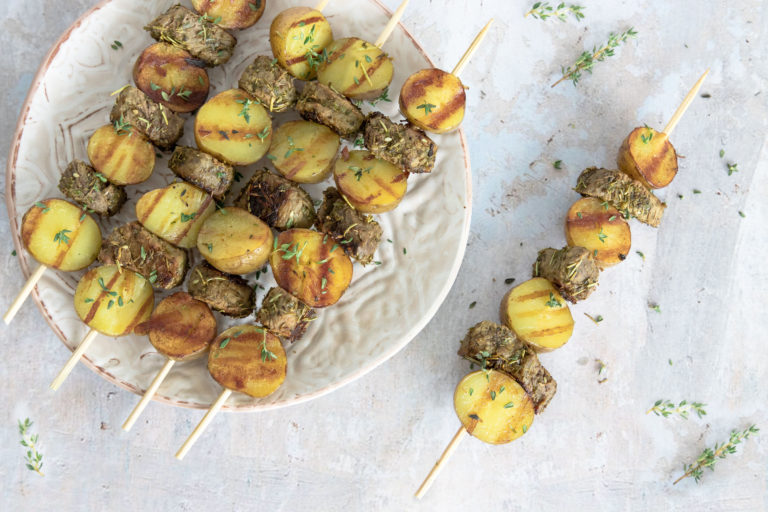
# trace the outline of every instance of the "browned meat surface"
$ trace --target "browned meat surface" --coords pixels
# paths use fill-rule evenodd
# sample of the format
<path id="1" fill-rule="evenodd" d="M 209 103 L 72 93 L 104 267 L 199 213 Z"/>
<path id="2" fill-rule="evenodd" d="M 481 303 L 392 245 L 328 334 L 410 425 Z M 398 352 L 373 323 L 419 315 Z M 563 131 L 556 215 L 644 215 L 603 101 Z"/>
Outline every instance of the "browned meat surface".
<path id="1" fill-rule="evenodd" d="M 171 171 L 181 178 L 209 192 L 217 199 L 222 199 L 229 189 L 233 181 L 234 173 L 232 166 L 224 163 L 210 155 L 194 148 L 183 146 L 177 146 L 168 164 Z"/>
<path id="2" fill-rule="evenodd" d="M 166 149 L 171 149 L 183 134 L 184 119 L 174 112 L 155 102 L 140 90 L 132 86 L 127 86 L 120 92 L 110 114 L 110 119 L 118 129 L 129 131 L 134 129 L 146 136 L 152 143 L 161 148 Z"/>
<path id="3" fill-rule="evenodd" d="M 278 287 L 272 287 L 263 299 L 261 308 L 257 313 L 256 318 L 262 325 L 275 334 L 287 339 L 291 342 L 295 342 L 303 336 L 310 322 L 316 318 L 316 311 L 286 291 Z"/>
<path id="4" fill-rule="evenodd" d="M 349 256 L 353 257 L 359 262 L 364 265 L 371 262 L 382 237 L 382 230 L 379 224 L 369 215 L 362 214 L 351 207 L 334 187 L 330 187 L 324 191 L 324 200 L 319 209 L 317 223 L 318 229 L 334 238 Z"/>
<path id="5" fill-rule="evenodd" d="M 272 112 L 281 112 L 293 107 L 296 103 L 298 94 L 295 87 L 293 79 L 289 73 L 277 63 L 277 59 L 266 56 L 257 56 L 252 64 L 245 69 L 238 82 L 238 86 L 255 98 L 266 108 Z"/>
<path id="6" fill-rule="evenodd" d="M 293 228 L 309 228 L 314 224 L 316 216 L 313 201 L 307 192 L 296 184 L 265 169 L 256 171 L 242 191 L 235 205 L 243 208 L 264 221 L 270 226 L 281 231 Z"/>
<path id="7" fill-rule="evenodd" d="M 305 83 L 296 105 L 297 112 L 305 119 L 327 126 L 344 138 L 353 139 L 360 130 L 365 118 L 361 110 L 349 100 L 329 87 L 318 82 L 314 81 Z"/>
<path id="8" fill-rule="evenodd" d="M 533 277 L 542 277 L 548 279 L 559 291 L 565 299 L 573 303 L 586 299 L 597 288 L 599 269 L 593 259 L 591 252 L 582 247 L 565 247 L 559 250 L 549 248 L 539 251 L 533 270 Z"/>
<path id="9" fill-rule="evenodd" d="M 407 172 L 416 173 L 428 173 L 433 170 L 436 158 L 437 146 L 424 132 L 408 124 L 400 124 L 392 122 L 388 117 L 379 112 L 373 112 L 367 116 L 364 128 L 364 138 L 365 146 L 378 158 L 389 162 Z"/>
<path id="10" fill-rule="evenodd" d="M 59 190 L 66 196 L 90 211 L 103 216 L 111 216 L 117 213 L 125 202 L 127 198 L 124 188 L 108 182 L 104 176 L 82 161 L 74 159 L 67 167 L 61 176 L 58 186 Z"/>
<path id="11" fill-rule="evenodd" d="M 206 303 L 213 309 L 226 315 L 238 318 L 247 316 L 253 312 L 255 299 L 254 291 L 246 281 L 239 276 L 223 273 L 211 266 L 207 262 L 203 262 L 192 269 L 187 286 L 190 294 L 194 298 Z"/>

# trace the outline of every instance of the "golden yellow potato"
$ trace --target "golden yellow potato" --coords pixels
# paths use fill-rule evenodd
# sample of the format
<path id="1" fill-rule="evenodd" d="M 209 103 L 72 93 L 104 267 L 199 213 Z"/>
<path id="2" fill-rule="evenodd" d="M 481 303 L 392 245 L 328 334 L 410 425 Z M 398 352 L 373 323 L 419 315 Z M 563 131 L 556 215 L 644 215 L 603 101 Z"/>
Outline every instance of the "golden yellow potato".
<path id="1" fill-rule="evenodd" d="M 47 199 L 36 203 L 24 214 L 21 225 L 21 238 L 24 245 L 33 257 L 42 264 L 64 271 L 73 271 L 80 270 L 90 265 L 96 258 L 101 248 L 102 238 L 98 225 L 82 208 L 62 199 Z"/>
<path id="2" fill-rule="evenodd" d="M 79 281 L 74 297 L 74 304 L 76 312 L 82 321 L 92 328 L 107 336 L 120 336 L 132 333 L 135 327 L 149 319 L 154 306 L 154 294 L 152 284 L 139 274 L 116 265 L 106 265 L 91 269 Z"/>
<path id="3" fill-rule="evenodd" d="M 243 91 L 238 89 L 230 89 L 222 92 L 212 98 L 201 107 L 196 116 L 194 126 L 195 139 L 199 149 L 232 165 L 248 165 L 256 162 L 265 155 L 270 145 L 272 134 L 271 118 L 263 107 Z"/>
<path id="4" fill-rule="evenodd" d="M 311 80 L 316 77 L 318 65 L 324 57 L 324 49 L 334 40 L 330 24 L 320 11 L 307 7 L 293 7 L 280 12 L 274 19 L 270 27 L 270 43 L 273 54 L 280 65 L 288 70 L 291 75 L 302 80 Z"/>
<path id="5" fill-rule="evenodd" d="M 436 68 L 422 69 L 408 77 L 402 87 L 399 98 L 400 111 L 413 125 L 424 130 L 438 134 L 449 132 L 458 128 L 464 118 L 466 99 L 464 87 L 460 79 L 451 74 Z"/>
<path id="6" fill-rule="evenodd" d="M 200 252 L 209 263 L 220 271 L 232 274 L 247 274 L 256 271 L 266 264 L 273 247 L 273 235 L 269 226 L 260 219 L 243 209 L 235 207 L 228 207 L 224 210 L 219 210 L 206 219 L 198 233 L 197 246 Z"/>
<path id="7" fill-rule="evenodd" d="M 88 142 L 87 151 L 89 159 L 93 167 L 112 183 L 119 185 L 128 185 L 141 183 L 149 178 L 154 170 L 155 160 L 155 149 L 147 139 L 137 131 L 130 131 L 116 130 L 113 125 L 105 125 L 94 132 Z"/>
<path id="8" fill-rule="evenodd" d="M 318 81 L 327 86 L 350 98 L 360 100 L 371 100 L 379 97 L 392 81 L 394 70 L 391 59 L 381 49 L 366 41 L 354 37 L 335 40 L 326 47 L 327 57 L 320 65 L 318 71 Z"/>
<path id="9" fill-rule="evenodd" d="M 198 234 L 204 221 L 215 211 L 215 203 L 208 193 L 190 184 L 183 182 L 178 182 L 161 189 L 151 190 L 143 195 L 136 204 L 136 216 L 140 223 L 148 230 L 171 244 L 184 248 L 195 247 Z"/>
<path id="10" fill-rule="evenodd" d="M 667 186 L 675 178 L 678 168 L 678 164 L 676 152 L 666 135 L 649 127 L 637 127 L 629 134 L 620 147 L 617 158 L 618 167 L 622 171 L 650 188 L 656 189 Z"/>
<path id="11" fill-rule="evenodd" d="M 400 202 L 406 193 L 408 174 L 390 163 L 376 158 L 367 150 L 346 151 L 336 162 L 334 168 L 334 178 L 339 191 L 346 199 L 352 207 L 363 213 L 383 213 L 394 209 Z"/>
<path id="12" fill-rule="evenodd" d="M 253 397 L 265 397 L 277 390 L 285 380 L 287 363 L 286 355 L 279 338 L 268 332 L 262 327 L 251 325 L 239 325 L 226 330 L 217 337 L 211 346 L 208 361 L 208 369 L 212 377 L 224 388 L 244 393 Z"/>
<path id="13" fill-rule="evenodd" d="M 468 433 L 484 442 L 492 444 L 503 444 L 513 441 L 527 432 L 534 420 L 534 409 L 532 399 L 514 378 L 500 371 L 492 370 L 479 370 L 466 375 L 459 383 L 454 394 L 454 407 L 458 417 Z"/>
<path id="14" fill-rule="evenodd" d="M 270 258 L 270 264 L 276 281 L 278 285 L 311 307 L 325 307 L 336 303 L 347 289 L 352 279 L 353 267 L 351 261 L 344 251 L 330 236 L 311 230 L 297 228 L 281 232 L 275 240 Z"/>
<path id="15" fill-rule="evenodd" d="M 340 137 L 328 127 L 310 121 L 298 120 L 285 123 L 275 130 L 268 156 L 274 166 L 285 178 L 298 183 L 317 183 L 326 179 L 330 173 L 340 145 Z"/>
<path id="16" fill-rule="evenodd" d="M 603 268 L 615 265 L 625 259 L 631 248 L 631 233 L 629 225 L 618 210 L 596 198 L 584 197 L 573 204 L 567 213 L 565 226 L 567 245 L 574 247 L 583 247 L 592 252 L 593 258 L 599 267 Z"/>
<path id="17" fill-rule="evenodd" d="M 266 6 L 266 0 L 191 0 L 192 5 L 197 12 L 203 15 L 207 15 L 215 23 L 219 26 L 225 29 L 243 29 L 253 26 L 261 17 Z"/>
<path id="18" fill-rule="evenodd" d="M 502 322 L 522 340 L 531 345 L 539 352 L 554 350 L 564 345 L 569 339 L 573 331 L 574 322 L 567 303 L 553 285 L 546 279 L 540 277 L 531 279 L 511 289 L 502 300 L 500 313 Z"/>

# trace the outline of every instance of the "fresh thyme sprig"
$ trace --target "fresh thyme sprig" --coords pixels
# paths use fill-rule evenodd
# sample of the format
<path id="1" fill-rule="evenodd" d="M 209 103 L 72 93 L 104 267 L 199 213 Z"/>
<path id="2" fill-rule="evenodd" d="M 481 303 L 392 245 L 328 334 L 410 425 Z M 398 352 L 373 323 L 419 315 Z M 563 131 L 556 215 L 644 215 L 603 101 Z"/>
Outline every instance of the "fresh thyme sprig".
<path id="1" fill-rule="evenodd" d="M 707 414 L 704 408 L 707 404 L 696 402 L 688 402 L 687 400 L 683 400 L 676 405 L 672 401 L 668 400 L 658 399 L 654 404 L 646 413 L 647 414 L 652 412 L 658 416 L 667 417 L 673 414 L 677 414 L 684 419 L 688 420 L 688 415 L 693 411 L 700 418 Z"/>
<path id="2" fill-rule="evenodd" d="M 43 455 L 37 451 L 38 434 L 31 434 L 29 431 L 34 423 L 27 417 L 24 421 L 18 420 L 19 433 L 21 436 L 20 444 L 26 448 L 25 459 L 27 469 L 34 471 L 43 477 L 44 475 L 41 470 L 43 464 L 42 459 Z"/>
<path id="3" fill-rule="evenodd" d="M 525 15 L 526 18 L 529 15 L 536 19 L 545 20 L 549 18 L 556 18 L 565 23 L 569 14 L 575 17 L 578 22 L 585 17 L 583 12 L 584 7 L 579 5 L 571 4 L 567 6 L 564 2 L 559 3 L 556 7 L 551 6 L 548 2 L 536 2 Z"/>
<path id="4" fill-rule="evenodd" d="M 704 467 L 714 471 L 714 466 L 718 459 L 724 459 L 728 454 L 732 454 L 736 452 L 736 446 L 746 439 L 752 434 L 756 434 L 759 430 L 754 424 L 742 431 L 733 430 L 727 443 L 717 444 L 712 448 L 705 448 L 694 464 L 683 465 L 684 474 L 674 481 L 673 485 L 688 477 L 694 477 L 695 481 L 698 483 L 702 476 Z"/>
<path id="5" fill-rule="evenodd" d="M 587 51 L 583 52 L 572 66 L 567 68 L 561 68 L 563 76 L 550 87 L 554 87 L 565 80 L 571 80 L 575 86 L 579 81 L 584 71 L 591 73 L 595 62 L 601 62 L 607 57 L 614 56 L 614 49 L 619 46 L 630 38 L 634 38 L 638 33 L 632 28 L 629 29 L 619 34 L 611 33 L 606 43 L 599 47 L 593 47 L 592 53 Z"/>

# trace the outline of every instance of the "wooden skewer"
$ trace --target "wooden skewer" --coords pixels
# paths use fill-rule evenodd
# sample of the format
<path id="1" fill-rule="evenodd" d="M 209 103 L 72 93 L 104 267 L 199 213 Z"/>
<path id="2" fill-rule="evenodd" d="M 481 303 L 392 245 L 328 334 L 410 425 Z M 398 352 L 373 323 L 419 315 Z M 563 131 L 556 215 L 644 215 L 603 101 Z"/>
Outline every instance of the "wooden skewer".
<path id="1" fill-rule="evenodd" d="M 322 12 L 325 7 L 326 7 L 330 0 L 320 0 L 317 5 L 316 4 L 315 10 Z"/>
<path id="2" fill-rule="evenodd" d="M 175 363 L 175 360 L 171 359 L 167 359 L 166 363 L 157 374 L 147 389 L 142 397 L 122 426 L 123 431 L 129 431 L 157 391 L 160 386 Z"/>
<path id="3" fill-rule="evenodd" d="M 3 317 L 3 320 L 6 325 L 10 324 L 10 323 L 24 302 L 44 273 L 48 267 L 45 265 L 41 264 L 29 278 L 20 291 Z"/>
<path id="4" fill-rule="evenodd" d="M 668 138 L 691 103 L 697 94 L 710 70 L 707 69 L 689 92 L 671 118 L 664 129 L 663 134 Z"/>
<path id="5" fill-rule="evenodd" d="M 183 459 L 189 450 L 204 431 L 208 425 L 218 412 L 231 394 L 232 391 L 225 388 L 219 396 L 210 407 L 203 418 L 183 444 L 174 457 L 179 460 Z"/>
<path id="6" fill-rule="evenodd" d="M 468 433 L 463 424 L 456 433 L 432 469 L 415 494 L 416 499 L 421 499 L 431 486 L 433 482 L 436 478 L 444 465 L 461 442 Z"/>
<path id="7" fill-rule="evenodd" d="M 89 346 L 98 334 L 98 331 L 91 329 L 73 353 L 67 362 L 55 378 L 50 385 L 50 389 L 56 391 L 66 379 Z"/>
<path id="8" fill-rule="evenodd" d="M 475 38 L 469 47 L 459 61 L 451 73 L 453 76 L 458 76 L 466 65 L 484 38 L 487 32 L 494 21 L 492 17 Z"/>
<path id="9" fill-rule="evenodd" d="M 404 0 L 395 12 L 374 44 L 376 47 L 381 48 L 385 43 L 393 31 L 396 25 L 401 18 L 410 0 Z"/>

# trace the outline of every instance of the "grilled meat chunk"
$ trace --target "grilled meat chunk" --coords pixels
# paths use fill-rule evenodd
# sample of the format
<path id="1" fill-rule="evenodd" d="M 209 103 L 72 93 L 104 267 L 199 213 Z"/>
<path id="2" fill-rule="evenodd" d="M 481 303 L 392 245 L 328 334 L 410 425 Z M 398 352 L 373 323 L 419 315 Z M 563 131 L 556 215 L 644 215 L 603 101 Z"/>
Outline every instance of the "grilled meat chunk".
<path id="1" fill-rule="evenodd" d="M 361 110 L 348 99 L 324 84 L 315 81 L 305 83 L 303 91 L 300 95 L 295 108 L 304 119 L 322 124 L 330 128 L 344 138 L 353 139 L 360 130 L 365 118 Z"/>
<path id="2" fill-rule="evenodd" d="M 231 57 L 237 42 L 236 38 L 214 23 L 209 16 L 201 16 L 193 11 L 178 4 L 173 6 L 144 27 L 155 40 L 167 42 L 186 50 L 194 57 L 210 67 L 217 66 L 227 62 Z"/>
<path id="3" fill-rule="evenodd" d="M 298 185 L 263 168 L 263 170 L 256 171 L 242 191 L 235 205 L 243 208 L 264 221 L 270 226 L 281 231 L 293 228 L 309 228 L 314 224 L 316 216 L 313 201 L 307 192 Z"/>
<path id="4" fill-rule="evenodd" d="M 119 128 L 129 130 L 136 130 L 147 137 L 155 145 L 164 149 L 171 149 L 183 134 L 184 119 L 174 112 L 149 98 L 145 93 L 133 86 L 127 86 L 120 92 L 110 114 L 110 119 Z M 131 126 L 123 128 L 126 124 Z"/>
<path id="5" fill-rule="evenodd" d="M 535 352 L 523 342 L 507 327 L 488 321 L 482 321 L 469 329 L 461 344 L 458 354 L 463 357 L 479 364 L 486 368 L 490 368 L 505 372 L 517 380 L 530 396 L 534 404 L 535 412 L 538 414 L 544 411 L 556 392 L 556 382 L 540 362 Z"/>
<path id="6" fill-rule="evenodd" d="M 666 206 L 647 188 L 640 182 L 617 170 L 613 170 L 591 167 L 584 170 L 579 177 L 575 191 L 583 195 L 597 198 L 607 202 L 621 212 L 625 218 L 635 217 L 639 220 L 654 227 L 659 225 Z"/>
<path id="7" fill-rule="evenodd" d="M 239 318 L 245 317 L 253 312 L 255 299 L 254 291 L 246 281 L 239 276 L 223 273 L 216 269 L 205 261 L 192 269 L 188 283 L 188 291 L 192 297 L 208 304 L 211 308 L 228 316 Z"/>
<path id="8" fill-rule="evenodd" d="M 599 270 L 590 251 L 582 247 L 566 247 L 559 250 L 549 248 L 539 251 L 533 270 L 533 277 L 543 277 L 550 281 L 558 290 L 565 299 L 573 303 L 586 299 L 596 288 L 598 282 Z"/>
<path id="9" fill-rule="evenodd" d="M 168 165 L 171 171 L 181 178 L 207 191 L 217 199 L 222 199 L 229 189 L 232 183 L 234 175 L 233 167 L 222 162 L 210 155 L 194 148 L 183 146 L 176 146 Z"/>
<path id="10" fill-rule="evenodd" d="M 302 337 L 306 331 L 309 323 L 316 318 L 316 311 L 280 287 L 272 287 L 262 301 L 262 306 L 258 311 L 256 317 L 259 323 L 275 334 L 292 342 L 296 341 Z"/>
<path id="11" fill-rule="evenodd" d="M 373 112 L 367 116 L 364 128 L 364 138 L 365 146 L 378 158 L 389 162 L 407 172 L 414 173 L 428 173 L 433 170 L 436 158 L 437 146 L 425 133 L 409 124 L 399 124 L 392 121 L 386 116 L 379 112 Z"/>
<path id="12" fill-rule="evenodd" d="M 170 289 L 180 285 L 184 280 L 188 267 L 187 252 L 168 243 L 147 230 L 139 222 L 135 221 L 118 227 L 104 240 L 98 256 L 99 261 L 103 264 L 115 264 L 141 274 L 151 282 L 156 289 Z"/>
<path id="13" fill-rule="evenodd" d="M 108 182 L 105 177 L 81 160 L 72 160 L 61 176 L 58 186 L 59 190 L 67 197 L 78 203 L 84 208 L 88 209 L 99 215 L 110 216 L 115 215 L 126 201 L 127 197 L 124 188 Z"/>
<path id="14" fill-rule="evenodd" d="M 238 82 L 238 87 L 244 90 L 259 101 L 265 108 L 272 112 L 282 112 L 291 108 L 296 104 L 298 94 L 295 87 L 293 79 L 290 74 L 273 59 L 268 56 L 257 56 L 252 64 L 245 69 Z"/>
<path id="15" fill-rule="evenodd" d="M 382 230 L 379 224 L 369 215 L 362 214 L 351 207 L 334 187 L 330 187 L 324 191 L 324 200 L 318 211 L 317 225 L 319 230 L 329 235 L 335 239 L 350 257 L 354 257 L 359 262 L 364 265 L 370 263 L 382 237 Z"/>

